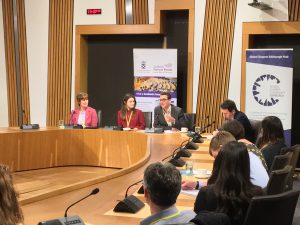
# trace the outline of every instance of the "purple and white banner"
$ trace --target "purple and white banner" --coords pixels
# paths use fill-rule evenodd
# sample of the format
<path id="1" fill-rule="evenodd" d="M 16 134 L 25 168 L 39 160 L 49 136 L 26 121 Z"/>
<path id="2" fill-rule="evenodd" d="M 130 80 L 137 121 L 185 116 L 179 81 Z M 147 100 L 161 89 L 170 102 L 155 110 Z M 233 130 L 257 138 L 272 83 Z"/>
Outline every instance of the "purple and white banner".
<path id="1" fill-rule="evenodd" d="M 292 101 L 293 70 L 293 49 L 248 49 L 246 52 L 246 108 L 245 112 L 250 119 L 259 120 L 263 120 L 264 117 L 272 115 L 281 119 L 285 133 L 286 142 L 289 146 L 291 142 Z"/>
<path id="2" fill-rule="evenodd" d="M 154 108 L 159 104 L 159 96 L 161 92 L 170 92 L 172 99 L 172 104 L 177 105 L 177 49 L 133 49 L 134 73 L 134 95 L 136 96 L 137 104 L 137 108 L 145 112 L 153 112 Z"/>

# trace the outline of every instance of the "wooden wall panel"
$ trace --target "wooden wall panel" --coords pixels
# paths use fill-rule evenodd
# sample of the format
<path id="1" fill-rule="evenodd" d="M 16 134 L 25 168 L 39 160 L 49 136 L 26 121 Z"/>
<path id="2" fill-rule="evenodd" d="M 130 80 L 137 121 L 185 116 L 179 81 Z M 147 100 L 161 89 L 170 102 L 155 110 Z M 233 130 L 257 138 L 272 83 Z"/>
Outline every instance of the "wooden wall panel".
<path id="1" fill-rule="evenodd" d="M 116 10 L 117 24 L 126 24 L 125 13 L 125 0 L 116 0 Z"/>
<path id="2" fill-rule="evenodd" d="M 202 47 L 201 60 L 199 78 L 199 83 L 197 105 L 197 125 L 202 126 L 207 125 L 207 121 L 203 120 L 209 115 L 211 121 L 216 121 L 215 125 L 210 129 L 210 131 L 220 126 L 222 122 L 222 118 L 219 107 L 220 103 L 227 98 L 230 73 L 230 68 L 231 60 L 233 39 L 235 20 L 237 0 L 211 0 L 206 3 L 205 21 Z"/>
<path id="3" fill-rule="evenodd" d="M 5 49 L 6 65 L 8 96 L 8 106 L 9 126 L 19 126 L 18 117 L 18 107 L 17 92 L 16 57 L 15 52 L 14 33 L 13 14 L 14 16 L 13 7 L 13 1 L 9 0 L 2 0 L 3 8 L 3 21 L 4 29 Z M 24 0 L 17 0 L 17 16 L 18 26 L 19 56 L 20 66 L 21 98 L 21 102 L 23 114 L 23 123 L 30 123 L 30 114 L 29 91 L 28 78 L 27 55 L 26 25 L 25 22 L 25 9 Z"/>
<path id="4" fill-rule="evenodd" d="M 132 0 L 132 8 L 133 20 L 133 24 L 148 24 L 149 22 L 148 4 L 148 0 Z M 116 0 L 116 8 L 117 24 L 126 24 L 126 19 L 125 0 Z"/>
<path id="5" fill-rule="evenodd" d="M 24 0 L 18 0 L 17 9 L 18 7 L 18 11 L 19 24 L 18 29 L 19 39 L 19 43 L 20 65 L 20 71 L 21 91 L 21 95 L 22 115 L 22 123 L 25 124 L 29 124 L 30 122 L 30 107 L 29 92 L 28 71 L 27 49 L 26 25 L 25 20 L 25 7 Z"/>
<path id="6" fill-rule="evenodd" d="M 133 24 L 147 24 L 149 23 L 148 6 L 148 0 L 133 0 Z"/>
<path id="7" fill-rule="evenodd" d="M 289 21 L 300 21 L 300 1 L 298 0 L 289 0 L 288 10 L 289 14 Z"/>
<path id="8" fill-rule="evenodd" d="M 71 104 L 71 86 L 72 52 L 73 18 L 73 14 L 74 4 L 73 0 L 67 0 L 63 1 L 59 0 L 50 0 L 49 27 L 48 73 L 48 88 L 47 111 L 47 126 L 57 126 L 59 120 L 63 119 L 67 124 L 69 116 Z"/>

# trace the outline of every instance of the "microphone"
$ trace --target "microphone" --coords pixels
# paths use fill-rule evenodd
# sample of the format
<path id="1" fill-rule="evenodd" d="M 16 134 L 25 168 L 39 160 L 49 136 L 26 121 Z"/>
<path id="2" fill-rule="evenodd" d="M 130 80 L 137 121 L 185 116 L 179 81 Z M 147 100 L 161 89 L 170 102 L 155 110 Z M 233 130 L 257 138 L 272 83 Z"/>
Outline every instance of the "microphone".
<path id="1" fill-rule="evenodd" d="M 131 187 L 138 184 L 144 180 L 139 180 L 139 181 L 134 183 L 129 186 L 128 187 L 125 194 L 125 198 L 117 203 L 117 204 L 113 210 L 115 212 L 122 212 L 135 213 L 145 206 L 145 204 L 139 199 L 136 196 L 132 195 L 128 196 L 128 192 Z"/>
<path id="2" fill-rule="evenodd" d="M 192 142 L 197 143 L 201 143 L 205 142 L 200 138 L 204 138 L 204 137 L 200 135 L 204 132 L 205 132 L 205 129 L 212 126 L 215 122 L 215 121 L 212 122 L 199 129 L 199 132 L 196 132 L 188 134 L 188 136 L 192 137 L 192 139 L 193 137 Z M 193 146 L 188 146 L 191 147 L 193 148 Z"/>
<path id="3" fill-rule="evenodd" d="M 84 223 L 82 219 L 78 216 L 77 215 L 68 217 L 67 214 L 68 209 L 75 205 L 76 204 L 89 197 L 89 196 L 97 194 L 99 192 L 99 188 L 95 188 L 91 193 L 78 201 L 70 205 L 66 210 L 63 218 L 61 218 L 45 221 L 39 222 L 38 225 L 64 225 L 69 224 L 84 225 Z"/>
<path id="4" fill-rule="evenodd" d="M 22 123 L 22 126 L 21 124 L 20 129 L 26 130 L 39 129 L 39 124 L 28 124 L 28 116 L 27 118 L 24 108 L 22 111 L 22 115 L 23 119 L 22 117 L 22 122 L 24 121 L 23 117 L 24 119 L 25 117 L 26 123 Z"/>
<path id="5" fill-rule="evenodd" d="M 65 219 L 67 216 L 67 212 L 71 207 L 87 198 L 92 195 L 95 195 L 99 193 L 99 188 L 94 188 L 96 189 L 92 190 L 92 192 L 83 198 L 79 200 L 72 204 L 68 207 L 67 208 L 65 211 L 64 215 Z"/>
<path id="6" fill-rule="evenodd" d="M 24 109 L 22 111 L 23 119 L 22 117 L 23 124 L 29 125 L 28 124 L 28 119 Z M 25 124 L 24 121 L 24 117 L 25 119 Z"/>
<path id="7" fill-rule="evenodd" d="M 144 180 L 139 180 L 138 182 L 134 183 L 128 187 L 125 193 L 125 198 L 127 198 L 129 189 L 133 186 L 138 184 Z"/>
<path id="8" fill-rule="evenodd" d="M 194 122 L 191 126 L 191 131 L 188 132 L 192 132 L 195 131 L 195 126 L 196 128 L 197 124 L 194 120 L 193 122 Z M 204 118 L 200 118 L 201 121 L 205 121 L 209 119 L 209 115 L 205 116 Z M 189 116 L 186 115 L 185 117 L 188 122 L 189 120 Z M 194 116 L 197 117 L 197 116 L 198 115 Z"/>
<path id="9" fill-rule="evenodd" d="M 211 123 L 203 127 L 200 131 L 200 133 L 204 133 L 206 128 L 208 128 L 212 126 L 214 124 L 215 124 L 216 121 L 212 121 Z"/>
<path id="10" fill-rule="evenodd" d="M 183 145 L 190 142 L 190 139 L 183 141 L 180 146 L 180 147 L 175 149 L 171 155 L 167 157 L 162 160 L 163 161 L 168 158 L 172 156 L 172 158 L 168 162 L 177 167 L 181 167 L 185 165 L 185 161 L 179 158 L 182 157 L 190 157 L 191 155 L 191 153 L 186 148 L 183 148 Z M 176 155 L 175 154 L 176 151 L 178 151 Z"/>

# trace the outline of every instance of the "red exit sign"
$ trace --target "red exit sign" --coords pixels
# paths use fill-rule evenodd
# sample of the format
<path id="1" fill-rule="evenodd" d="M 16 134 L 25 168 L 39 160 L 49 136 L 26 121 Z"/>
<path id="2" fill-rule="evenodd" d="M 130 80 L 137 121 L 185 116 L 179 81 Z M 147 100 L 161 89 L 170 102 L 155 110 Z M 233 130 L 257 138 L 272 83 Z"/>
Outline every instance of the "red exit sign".
<path id="1" fill-rule="evenodd" d="M 102 13 L 102 9 L 87 9 L 87 15 L 97 15 Z"/>

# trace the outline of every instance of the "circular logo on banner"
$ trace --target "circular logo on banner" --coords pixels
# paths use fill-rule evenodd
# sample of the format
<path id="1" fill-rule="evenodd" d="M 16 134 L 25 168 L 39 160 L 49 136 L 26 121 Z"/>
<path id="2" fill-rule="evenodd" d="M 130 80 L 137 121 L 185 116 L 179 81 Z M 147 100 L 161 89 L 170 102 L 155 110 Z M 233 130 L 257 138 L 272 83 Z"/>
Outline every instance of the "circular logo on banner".
<path id="1" fill-rule="evenodd" d="M 264 74 L 264 75 L 259 76 L 255 81 L 252 88 L 252 93 L 254 98 L 260 105 L 267 106 L 272 106 L 278 103 L 281 97 L 284 97 L 285 93 L 286 92 L 282 91 L 280 86 L 281 84 L 280 80 L 275 76 L 273 75 L 268 74 Z"/>

